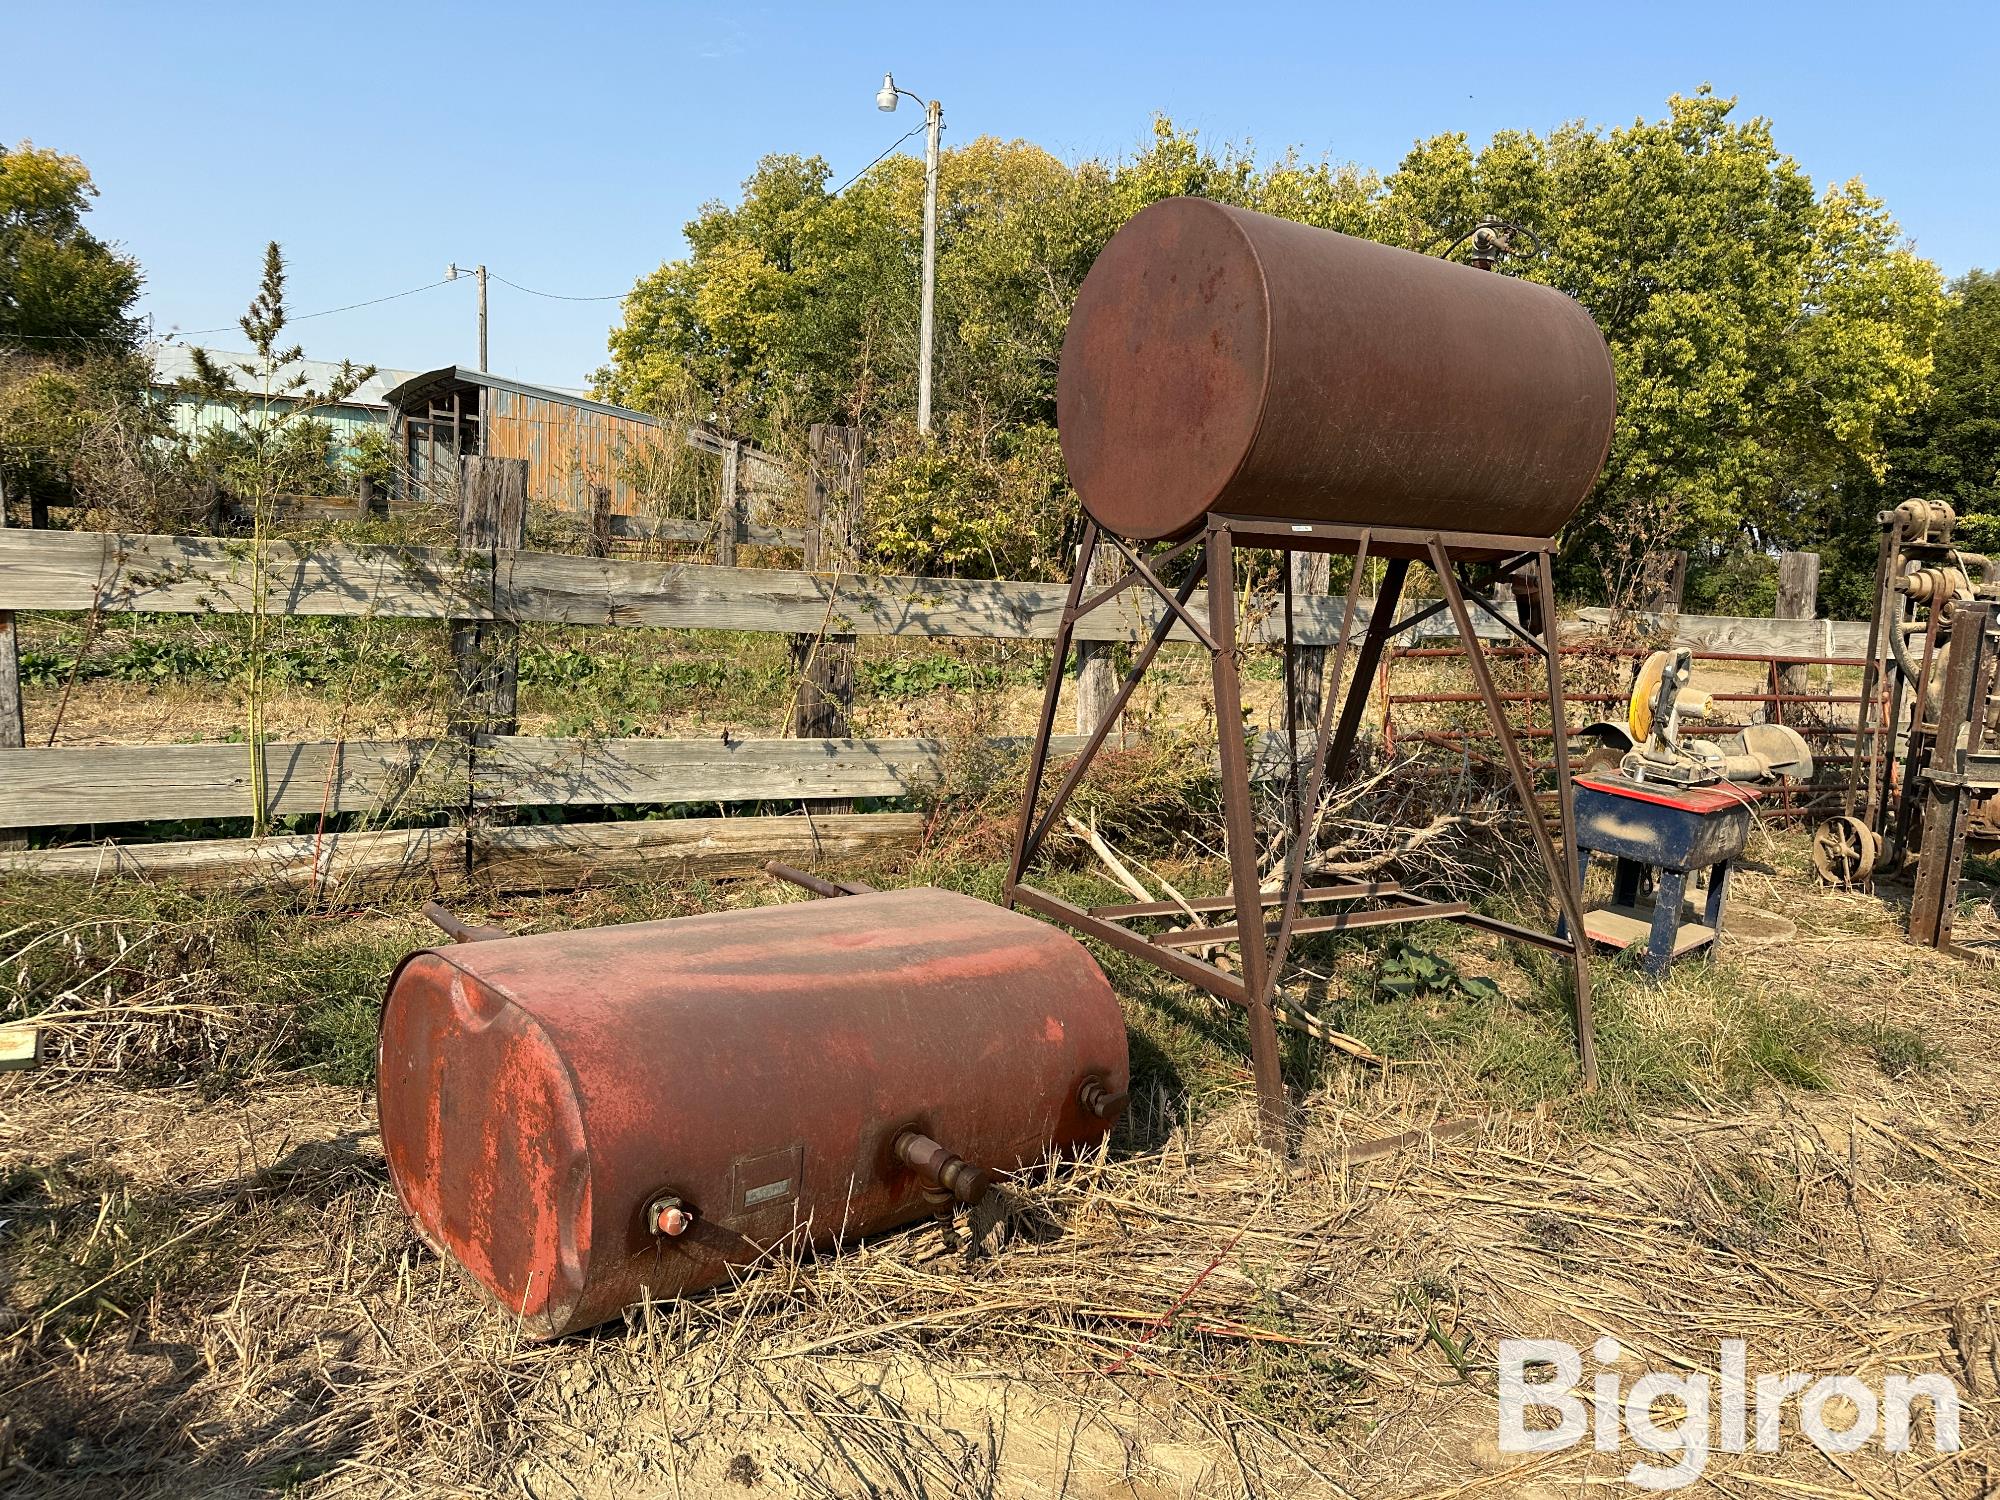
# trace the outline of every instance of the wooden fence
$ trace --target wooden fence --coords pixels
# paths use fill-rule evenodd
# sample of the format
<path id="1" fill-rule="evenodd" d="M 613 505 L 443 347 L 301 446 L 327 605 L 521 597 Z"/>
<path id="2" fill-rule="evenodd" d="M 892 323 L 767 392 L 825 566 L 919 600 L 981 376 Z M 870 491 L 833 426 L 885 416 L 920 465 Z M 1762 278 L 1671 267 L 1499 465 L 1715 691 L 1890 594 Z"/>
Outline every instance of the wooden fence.
<path id="1" fill-rule="evenodd" d="M 474 731 L 457 740 L 270 743 L 265 748 L 266 815 L 394 814 L 444 808 L 468 814 L 468 826 L 180 845 L 102 846 L 0 855 L 0 867 L 71 873 L 127 868 L 201 878 L 310 881 L 473 871 L 507 884 L 562 880 L 640 864 L 710 874 L 755 867 L 763 858 L 855 853 L 914 838 L 919 821 L 904 813 L 670 820 L 596 825 L 490 826 L 477 816 L 485 809 L 692 803 L 825 803 L 910 797 L 938 774 L 946 747 L 931 739 L 559 739 Z M 263 607 L 271 613 L 518 625 L 522 622 L 977 640 L 1050 639 L 1065 601 L 1063 585 L 749 569 L 498 550 L 267 542 Z M 256 606 L 251 544 L 230 539 L 0 529 L 0 616 L 12 610 L 239 614 Z M 252 812 L 251 754 L 243 744 L 199 744 L 0 749 L 0 829 L 240 816 Z M 1864 625 L 1680 616 L 1673 632 L 1693 645 L 1807 654 L 1856 654 L 1866 646 Z M 1084 641 L 1138 640 L 1151 628 L 1159 606 L 1131 589 L 1083 622 Z M 1306 596 L 1294 608 L 1301 643 L 1330 644 L 1338 628 L 1341 600 Z M 1252 639 L 1280 639 L 1281 622 L 1270 612 L 1247 621 Z"/>

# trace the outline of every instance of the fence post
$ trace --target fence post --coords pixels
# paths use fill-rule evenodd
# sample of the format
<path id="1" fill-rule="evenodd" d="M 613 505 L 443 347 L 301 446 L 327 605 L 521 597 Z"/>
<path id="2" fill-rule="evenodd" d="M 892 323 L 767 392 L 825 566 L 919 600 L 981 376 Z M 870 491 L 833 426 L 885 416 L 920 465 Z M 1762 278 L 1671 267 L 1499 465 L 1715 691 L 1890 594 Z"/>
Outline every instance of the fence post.
<path id="1" fill-rule="evenodd" d="M 1779 619 L 1812 619 L 1816 613 L 1817 586 L 1821 563 L 1820 555 L 1815 552 L 1783 552 L 1778 558 L 1777 599 L 1775 617 Z M 1802 665 L 1789 665 L 1782 669 L 1778 678 L 1778 692 L 1788 694 L 1806 692 L 1808 687 L 1808 669 Z M 1774 714 L 1782 723 L 1784 715 Z"/>
<path id="2" fill-rule="evenodd" d="M 862 445 L 859 430 L 831 424 L 815 424 L 809 429 L 808 510 L 803 559 L 807 571 L 841 574 L 856 570 L 854 543 L 862 497 Z M 797 685 L 789 732 L 795 738 L 843 738 L 851 736 L 856 636 L 845 632 L 792 636 L 791 653 Z M 819 810 L 851 810 L 851 801 L 842 801 L 837 808 L 831 803 Z M 840 611 L 836 600 L 828 632 Z"/>
<path id="3" fill-rule="evenodd" d="M 1642 558 L 1639 591 L 1641 609 L 1656 613 L 1679 613 L 1683 606 L 1688 554 L 1683 548 L 1670 551 L 1650 552 Z"/>
<path id="4" fill-rule="evenodd" d="M 1321 645 L 1295 645 L 1292 649 L 1293 718 L 1301 745 L 1311 745 L 1320 712 L 1328 647 Z M 1321 552 L 1293 551 L 1290 562 L 1290 576 L 1295 608 L 1304 601 L 1329 595 L 1331 588 L 1330 554 Z M 1296 774 L 1309 774 L 1307 768 L 1301 766 Z"/>
<path id="5" fill-rule="evenodd" d="M 454 622 L 452 646 L 460 694 L 448 730 L 465 745 L 467 782 L 465 820 L 467 874 L 473 867 L 473 825 L 479 814 L 478 760 L 481 736 L 514 734 L 517 727 L 517 626 L 493 620 Z M 481 555 L 485 581 L 476 587 L 491 611 L 504 603 L 500 574 L 503 558 L 521 549 L 525 534 L 528 460 L 465 456 L 460 463 L 458 542 L 463 553 Z"/>
<path id="6" fill-rule="evenodd" d="M 25 728 L 19 664 L 18 631 L 14 611 L 0 608 L 0 752 L 22 749 L 25 745 Z M 0 834 L 0 850 L 26 848 L 26 837 Z M 4 481 L 0 481 L 0 530 L 8 527 L 7 498 Z"/>
<path id="7" fill-rule="evenodd" d="M 598 485 L 592 487 L 591 496 L 590 529 L 587 545 L 587 555 L 601 559 L 610 555 L 612 538 L 612 492 L 610 486 Z"/>
<path id="8" fill-rule="evenodd" d="M 744 443 L 742 439 L 732 439 L 724 448 L 716 518 L 715 562 L 718 566 L 731 567 L 736 565 L 737 536 L 741 520 L 740 472 Z"/>
<path id="9" fill-rule="evenodd" d="M 1077 733 L 1087 735 L 1096 731 L 1115 695 L 1114 664 L 1115 643 L 1108 641 L 1087 641 L 1079 639 L 1076 643 L 1076 683 L 1075 720 Z M 1089 586 L 1092 591 L 1113 581 L 1122 560 L 1109 546 L 1100 546 L 1093 556 L 1089 576 Z"/>

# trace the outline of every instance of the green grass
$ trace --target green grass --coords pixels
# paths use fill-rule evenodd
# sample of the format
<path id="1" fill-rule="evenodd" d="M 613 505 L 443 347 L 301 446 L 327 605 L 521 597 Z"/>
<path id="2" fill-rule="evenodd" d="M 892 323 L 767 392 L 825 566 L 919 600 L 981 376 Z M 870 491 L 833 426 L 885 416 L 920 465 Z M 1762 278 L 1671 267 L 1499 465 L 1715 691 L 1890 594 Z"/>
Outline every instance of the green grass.
<path id="1" fill-rule="evenodd" d="M 1860 1028 L 1859 1039 L 1882 1073 L 1890 1079 L 1900 1079 L 1913 1074 L 1929 1074 L 1938 1071 L 1947 1059 L 1944 1048 L 1920 1030 L 1877 1020 Z"/>
<path id="2" fill-rule="evenodd" d="M 101 1330 L 121 1325 L 157 1288 L 205 1282 L 219 1286 L 231 1282 L 263 1225 L 222 1201 L 191 1217 L 184 1196 L 136 1190 L 115 1169 L 91 1160 L 57 1155 L 46 1164 L 0 1173 L 0 1218 L 7 1221 L 5 1272 L 32 1292 L 45 1329 L 80 1349 Z M 294 1222 L 308 1217 L 308 1205 L 299 1204 Z"/>
<path id="3" fill-rule="evenodd" d="M 1602 1088 L 1582 1093 L 1571 1037 L 1567 962 L 1437 924 L 1413 942 L 1378 936 L 1301 938 L 1298 958 L 1330 980 L 1304 994 L 1305 1006 L 1384 1057 L 1425 1065 L 1451 1108 L 1530 1108 L 1547 1101 L 1575 1128 L 1625 1130 L 1644 1114 L 1701 1101 L 1746 1097 L 1762 1087 L 1822 1090 L 1841 1051 L 1867 1056 L 1892 1078 L 1939 1068 L 1943 1054 L 1917 1031 L 1844 1022 L 1815 997 L 1722 963 L 1678 965 L 1661 986 L 1615 961 L 1595 966 L 1594 996 Z M 140 999 L 169 1013 L 130 1023 L 147 1045 L 127 1048 L 122 1065 L 140 1079 L 199 1082 L 223 1091 L 279 1069 L 362 1087 L 372 1079 L 375 1022 L 388 976 L 405 953 L 437 939 L 417 913 L 418 893 L 366 915 L 305 910 L 284 897 L 128 883 L 0 880 L 0 929 L 22 956 L 8 960 L 0 1018 L 15 1020 L 76 1005 L 63 995 L 86 990 L 99 1007 Z M 1092 945 L 1127 1013 L 1137 1086 L 1158 1087 L 1196 1109 L 1243 1092 L 1248 1058 L 1241 1015 L 1128 955 Z M 515 902 L 489 914 L 503 926 L 542 931 L 685 914 L 767 895 L 756 889 L 635 883 L 593 893 Z M 934 884 L 997 901 L 1005 873 L 999 860 L 930 853 L 876 878 L 890 884 Z M 1307 1093 L 1356 1063 L 1324 1044 L 1286 1029 L 1285 1067 L 1292 1086 Z M 1122 899 L 1120 890 L 1092 870 L 1072 867 L 1047 873 L 1039 882 L 1081 906 Z M 1222 883 L 1219 864 L 1165 866 L 1181 890 L 1201 895 Z"/>
<path id="4" fill-rule="evenodd" d="M 766 633 L 638 628 L 598 629 L 536 622 L 520 630 L 518 672 L 522 713 L 550 715 L 558 735 L 584 737 L 659 733 L 666 722 L 695 715 L 741 724 L 775 724 L 790 703 L 796 678 L 787 637 Z M 94 683 L 241 688 L 249 678 L 247 616 L 120 615 L 91 621 L 83 614 L 25 614 L 21 664 L 24 681 L 47 690 Z M 278 617 L 269 620 L 264 673 L 272 688 L 316 691 L 352 701 L 387 700 L 449 705 L 458 691 L 449 658 L 449 626 L 439 621 Z M 987 693 L 1042 681 L 1046 655 L 1031 643 L 910 642 L 874 638 L 861 643 L 856 670 L 857 701 L 922 699 L 950 693 Z"/>

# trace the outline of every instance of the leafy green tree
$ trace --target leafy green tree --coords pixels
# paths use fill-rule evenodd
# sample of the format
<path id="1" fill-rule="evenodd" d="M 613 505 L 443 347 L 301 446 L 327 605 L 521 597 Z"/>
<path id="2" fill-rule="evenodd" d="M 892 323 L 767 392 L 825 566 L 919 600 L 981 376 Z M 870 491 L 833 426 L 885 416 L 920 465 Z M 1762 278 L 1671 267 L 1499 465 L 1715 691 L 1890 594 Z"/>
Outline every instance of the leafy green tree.
<path id="1" fill-rule="evenodd" d="M 97 192 L 82 161 L 24 142 L 11 150 L 0 146 L 0 348 L 59 356 L 129 352 L 137 345 L 138 325 L 131 312 L 144 280 L 136 261 L 105 244 L 84 227 L 83 218 Z"/>
<path id="2" fill-rule="evenodd" d="M 131 310 L 143 281 L 137 263 L 98 240 L 82 224 L 97 190 L 81 161 L 25 142 L 12 149 L 0 146 L 0 482 L 11 497 L 66 505 L 97 504 L 114 513 L 151 515 L 163 458 L 156 446 L 164 431 L 146 398 L 147 366 L 135 352 L 138 327 Z"/>
<path id="3" fill-rule="evenodd" d="M 1983 530 L 1989 545 L 2000 544 L 2000 275 L 1976 269 L 1952 283 L 1934 350 L 1933 391 L 1925 406 L 1897 425 L 1888 441 L 1887 488 L 1899 499 L 1919 496 L 1946 500 Z"/>
<path id="4" fill-rule="evenodd" d="M 1538 249 L 1504 267 L 1573 295 L 1594 315 L 1613 353 L 1620 407 L 1606 472 L 1568 540 L 1575 561 L 1602 557 L 1609 541 L 1689 547 L 1715 567 L 1733 550 L 1804 546 L 1825 535 L 1883 468 L 1887 427 L 1922 401 L 1941 296 L 1937 270 L 1906 247 L 1891 216 L 1854 181 L 1817 194 L 1808 175 L 1777 148 L 1768 120 L 1735 120 L 1733 102 L 1704 90 L 1670 99 L 1666 118 L 1605 131 L 1569 124 L 1544 137 L 1507 131 L 1474 156 L 1459 136 L 1422 143 L 1384 184 L 1381 238 L 1425 250 L 1488 213 L 1528 228 Z"/>
<path id="5" fill-rule="evenodd" d="M 1911 497 L 1949 501 L 1962 519 L 1958 534 L 1970 546 L 1990 553 L 2000 549 L 2000 275 L 1974 269 L 1948 288 L 1933 347 L 1931 377 L 1927 399 L 1884 425 L 1882 462 L 1874 475 L 1851 487 L 1840 506 L 1827 508 L 1823 533 L 1811 543 L 1823 556 L 1820 596 L 1822 610 L 1836 617 L 1865 617 L 1870 609 L 1879 542 L 1876 513 Z"/>
<path id="6" fill-rule="evenodd" d="M 173 530 L 184 512 L 171 432 L 147 388 L 149 370 L 143 357 L 129 354 L 92 354 L 80 357 L 73 353 L 67 358 L 26 354 L 0 354 L 0 483 L 15 506 L 33 500 L 85 510 L 81 524 L 104 524 L 115 529 Z"/>
<path id="7" fill-rule="evenodd" d="M 878 558 L 895 565 L 1016 570 L 1054 566 L 1053 538 L 1073 504 L 1052 454 L 1056 369 L 1070 303 L 1098 250 L 1127 218 L 1157 199 L 1189 193 L 1440 255 L 1489 214 L 1526 230 L 1502 273 L 1534 278 L 1578 298 L 1604 329 L 1618 375 L 1621 405 L 1606 475 L 1566 541 L 1574 581 L 1594 578 L 1606 548 L 1688 545 L 1710 561 L 1805 543 L 1839 528 L 1885 471 L 1889 434 L 1922 403 L 1943 299 L 1936 269 L 1909 250 L 1884 206 L 1854 181 L 1823 192 L 1776 146 L 1771 126 L 1705 89 L 1669 100 L 1666 116 L 1608 130 L 1571 123 L 1544 135 L 1503 131 L 1477 151 L 1462 134 L 1419 140 L 1388 176 L 1291 152 L 1264 164 L 1246 147 L 1215 147 L 1159 118 L 1143 151 L 1125 160 L 1064 164 L 1032 144 L 978 138 L 941 159 L 936 436 L 921 442 L 907 424 L 914 405 L 921 165 L 892 157 L 835 194 L 820 159 L 767 158 L 734 206 L 711 203 L 687 229 L 690 251 L 635 286 L 598 383 L 604 395 L 642 405 L 668 403 L 772 443 L 796 423 L 837 419 L 865 427 L 873 450 L 870 509 Z"/>

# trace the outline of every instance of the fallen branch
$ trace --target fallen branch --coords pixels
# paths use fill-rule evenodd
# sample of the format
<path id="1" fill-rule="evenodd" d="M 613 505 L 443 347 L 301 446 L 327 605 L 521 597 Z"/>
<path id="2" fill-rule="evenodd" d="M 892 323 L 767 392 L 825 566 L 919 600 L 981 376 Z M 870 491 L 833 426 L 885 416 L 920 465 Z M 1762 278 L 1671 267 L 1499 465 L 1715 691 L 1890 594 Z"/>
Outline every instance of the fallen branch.
<path id="1" fill-rule="evenodd" d="M 1399 846 L 1363 858 L 1347 860 L 1312 860 L 1307 865 L 1308 873 L 1319 875 L 1349 875 L 1375 872 L 1406 857 L 1417 849 L 1470 820 L 1464 814 L 1444 814 L 1436 817 L 1425 827 L 1414 832 Z"/>
<path id="2" fill-rule="evenodd" d="M 1156 898 L 1137 878 L 1093 826 L 1087 827 L 1072 815 L 1065 814 L 1065 821 L 1078 836 L 1082 837 L 1121 886 L 1143 902 L 1152 903 Z M 1189 921 L 1173 930 L 1188 931 L 1203 925 L 1188 901 L 1163 878 L 1153 871 L 1156 879 L 1187 917 Z M 1218 955 L 1219 944 L 1192 950 L 1200 957 L 1215 962 L 1227 971 L 1230 965 Z"/>
<path id="3" fill-rule="evenodd" d="M 1335 1029 L 1285 995 L 1278 994 L 1273 997 L 1272 1011 L 1275 1019 L 1360 1060 L 1379 1066 L 1386 1065 L 1386 1059 L 1375 1053 L 1358 1039 Z"/>
<path id="4" fill-rule="evenodd" d="M 1065 822 L 1078 836 L 1082 837 L 1120 885 L 1142 902 L 1150 903 L 1157 899 L 1136 877 L 1098 833 L 1094 827 L 1087 827 L 1073 815 L 1065 814 Z"/>

